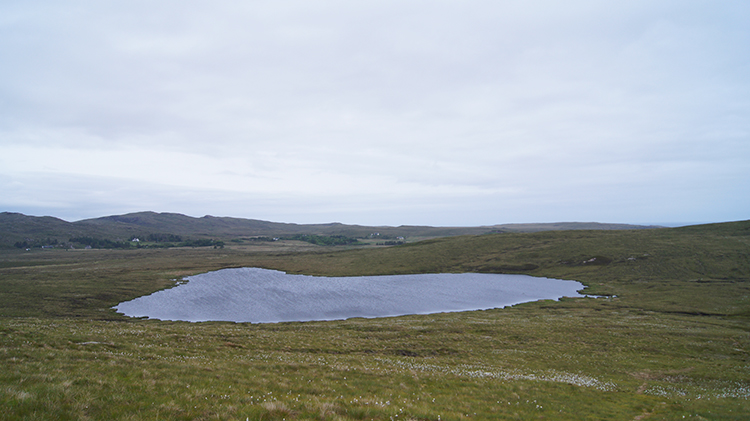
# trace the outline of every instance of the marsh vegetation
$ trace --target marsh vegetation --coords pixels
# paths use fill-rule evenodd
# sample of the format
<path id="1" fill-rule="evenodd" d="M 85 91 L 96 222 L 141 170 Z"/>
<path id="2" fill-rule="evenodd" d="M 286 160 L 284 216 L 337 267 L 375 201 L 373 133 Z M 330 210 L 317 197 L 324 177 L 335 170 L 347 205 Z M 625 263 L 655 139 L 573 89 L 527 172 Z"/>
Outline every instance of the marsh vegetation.
<path id="1" fill-rule="evenodd" d="M 289 249 L 279 243 L 189 249 L 3 251 L 0 257 L 0 399 L 4 419 L 316 419 L 435 420 L 482 419 L 748 419 L 750 407 L 750 222 L 682 228 L 632 231 L 555 231 L 521 234 L 509 233 L 436 239 L 389 248 L 341 250 L 323 247 Z M 117 303 L 169 287 L 185 276 L 226 268 L 251 266 L 312 275 L 341 276 L 447 272 L 519 273 L 579 281 L 604 298 L 582 298 L 528 303 L 504 309 L 375 319 L 273 324 L 197 323 L 132 320 L 111 310 Z"/>

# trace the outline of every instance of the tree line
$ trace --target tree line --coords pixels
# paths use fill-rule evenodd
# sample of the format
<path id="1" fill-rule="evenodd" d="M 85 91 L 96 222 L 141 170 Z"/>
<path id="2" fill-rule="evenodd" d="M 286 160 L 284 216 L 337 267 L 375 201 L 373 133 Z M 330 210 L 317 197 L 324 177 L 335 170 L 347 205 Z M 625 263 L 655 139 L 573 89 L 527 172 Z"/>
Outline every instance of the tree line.
<path id="1" fill-rule="evenodd" d="M 350 245 L 360 243 L 356 238 L 347 237 L 342 235 L 325 236 L 304 234 L 299 234 L 297 235 L 281 237 L 286 240 L 294 240 L 303 241 L 317 245 L 327 246 Z"/>

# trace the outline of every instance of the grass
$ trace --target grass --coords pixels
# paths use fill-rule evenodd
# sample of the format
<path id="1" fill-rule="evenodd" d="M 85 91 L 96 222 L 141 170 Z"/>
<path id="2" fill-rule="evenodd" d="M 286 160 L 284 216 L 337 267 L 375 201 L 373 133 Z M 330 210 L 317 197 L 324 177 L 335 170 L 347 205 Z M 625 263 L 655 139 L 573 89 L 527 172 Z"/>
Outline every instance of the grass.
<path id="1" fill-rule="evenodd" d="M 638 231 L 583 231 L 506 234 L 440 239 L 392 248 L 337 251 L 325 248 L 302 251 L 243 248 L 162 250 L 5 252 L 0 262 L 0 419 L 200 419 L 439 420 L 480 419 L 750 419 L 750 222 L 688 228 Z M 485 271 L 516 272 L 583 281 L 592 292 L 609 297 L 535 302 L 497 310 L 326 322 L 259 324 L 165 322 L 125 318 L 109 309 L 119 302 L 173 285 L 173 280 L 190 274 L 236 266 L 256 266 L 309 274 L 342 276 L 397 273 Z"/>

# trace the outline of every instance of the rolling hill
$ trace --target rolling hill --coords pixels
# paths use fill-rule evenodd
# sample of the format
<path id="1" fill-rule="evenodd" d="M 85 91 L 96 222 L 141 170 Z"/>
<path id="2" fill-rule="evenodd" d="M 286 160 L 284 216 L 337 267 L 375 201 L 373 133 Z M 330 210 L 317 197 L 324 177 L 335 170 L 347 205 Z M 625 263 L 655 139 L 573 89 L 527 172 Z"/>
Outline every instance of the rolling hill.
<path id="1" fill-rule="evenodd" d="M 230 240 L 236 238 L 260 236 L 288 236 L 302 234 L 332 236 L 336 235 L 361 238 L 374 234 L 387 238 L 403 237 L 409 239 L 419 239 L 465 235 L 474 235 L 503 232 L 532 232 L 554 230 L 579 230 L 583 229 L 612 230 L 646 229 L 656 227 L 620 224 L 584 223 L 575 222 L 528 224 L 508 224 L 474 227 L 388 226 L 365 226 L 336 223 L 318 224 L 304 224 L 282 223 L 240 218 L 207 216 L 197 218 L 175 213 L 141 212 L 68 222 L 58 218 L 48 216 L 40 217 L 8 212 L 2 212 L 0 216 L 0 247 L 8 248 L 19 242 L 38 245 L 63 244 L 73 237 L 91 237 L 115 241 L 126 241 L 134 237 L 152 234 L 167 234 L 186 238 Z"/>

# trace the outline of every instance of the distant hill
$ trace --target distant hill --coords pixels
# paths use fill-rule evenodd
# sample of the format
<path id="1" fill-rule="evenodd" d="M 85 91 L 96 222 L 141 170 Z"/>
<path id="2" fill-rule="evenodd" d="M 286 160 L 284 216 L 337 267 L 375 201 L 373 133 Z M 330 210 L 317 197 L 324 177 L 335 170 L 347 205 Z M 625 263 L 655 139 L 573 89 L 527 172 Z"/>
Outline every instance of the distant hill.
<path id="1" fill-rule="evenodd" d="M 45 242 L 48 243 L 65 240 L 69 238 L 84 235 L 95 235 L 100 236 L 107 234 L 103 232 L 92 233 L 87 227 L 79 227 L 72 223 L 56 218 L 47 216 L 43 217 L 29 216 L 18 213 L 4 212 L 0 214 L 0 247 L 6 248 L 12 247 L 14 243 L 21 241 Z"/>
<path id="2" fill-rule="evenodd" d="M 61 219 L 48 216 L 40 217 L 2 211 L 0 215 L 0 247 L 7 248 L 23 242 L 36 245 L 61 244 L 75 237 L 90 237 L 118 241 L 127 241 L 136 236 L 157 235 L 170 235 L 194 239 L 205 239 L 209 238 L 227 240 L 235 238 L 264 236 L 275 237 L 303 234 L 329 236 L 337 235 L 360 238 L 374 236 L 386 239 L 400 237 L 408 239 L 420 239 L 464 235 L 476 235 L 503 232 L 531 232 L 553 230 L 614 230 L 645 229 L 658 227 L 620 224 L 582 223 L 574 222 L 527 224 L 508 224 L 474 227 L 388 226 L 365 226 L 336 223 L 318 224 L 304 224 L 282 223 L 240 218 L 206 216 L 197 218 L 175 213 L 141 212 L 68 222 Z"/>

